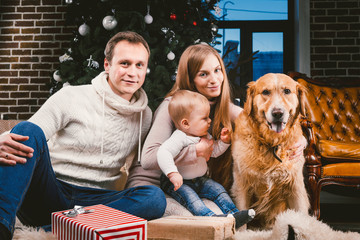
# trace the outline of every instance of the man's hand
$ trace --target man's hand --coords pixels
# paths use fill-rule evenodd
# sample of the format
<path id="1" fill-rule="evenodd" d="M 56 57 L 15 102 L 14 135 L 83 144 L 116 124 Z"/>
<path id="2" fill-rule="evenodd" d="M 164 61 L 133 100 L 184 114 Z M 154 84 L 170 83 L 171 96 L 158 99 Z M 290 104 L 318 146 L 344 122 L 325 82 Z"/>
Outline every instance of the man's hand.
<path id="1" fill-rule="evenodd" d="M 196 145 L 196 151 L 197 157 L 204 157 L 206 160 L 207 162 L 210 158 L 213 150 L 213 145 L 214 141 L 212 139 L 210 140 L 205 137 L 202 137 L 200 141 Z"/>
<path id="2" fill-rule="evenodd" d="M 0 164 L 3 165 L 15 165 L 18 163 L 22 163 L 22 164 L 26 163 L 26 158 L 31 158 L 33 155 L 34 150 L 31 148 L 19 142 L 22 142 L 28 140 L 29 138 L 28 136 L 24 136 L 12 133 L 4 135 L 0 135 Z"/>
<path id="3" fill-rule="evenodd" d="M 231 142 L 231 133 L 228 128 L 223 128 L 221 131 L 220 139 L 225 143 L 230 144 Z"/>
<path id="4" fill-rule="evenodd" d="M 181 187 L 183 183 L 183 179 L 181 175 L 177 172 L 172 172 L 167 175 L 167 176 L 172 183 L 173 183 L 174 187 L 174 191 L 176 191 Z"/>

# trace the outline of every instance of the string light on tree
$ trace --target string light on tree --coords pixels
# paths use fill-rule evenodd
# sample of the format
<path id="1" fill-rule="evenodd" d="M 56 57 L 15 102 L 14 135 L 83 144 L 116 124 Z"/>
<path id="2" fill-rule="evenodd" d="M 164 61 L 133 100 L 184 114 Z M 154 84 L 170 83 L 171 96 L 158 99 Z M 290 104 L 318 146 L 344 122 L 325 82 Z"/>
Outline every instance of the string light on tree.
<path id="1" fill-rule="evenodd" d="M 87 36 L 85 35 L 89 34 L 90 30 L 90 27 L 85 23 L 83 23 L 83 24 L 79 26 L 78 31 L 81 36 Z"/>

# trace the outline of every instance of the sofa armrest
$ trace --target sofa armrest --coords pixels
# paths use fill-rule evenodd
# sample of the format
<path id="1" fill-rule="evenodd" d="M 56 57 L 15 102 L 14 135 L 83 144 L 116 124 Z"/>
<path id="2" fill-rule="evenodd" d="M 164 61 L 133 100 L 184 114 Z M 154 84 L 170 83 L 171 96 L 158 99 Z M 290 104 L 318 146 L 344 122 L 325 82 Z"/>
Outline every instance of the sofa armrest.
<path id="1" fill-rule="evenodd" d="M 312 122 L 307 119 L 308 118 L 302 117 L 300 121 L 301 121 L 302 130 L 306 137 L 308 144 L 304 152 L 305 157 L 306 165 L 321 165 L 321 161 L 316 151 L 316 139 L 314 134 Z"/>

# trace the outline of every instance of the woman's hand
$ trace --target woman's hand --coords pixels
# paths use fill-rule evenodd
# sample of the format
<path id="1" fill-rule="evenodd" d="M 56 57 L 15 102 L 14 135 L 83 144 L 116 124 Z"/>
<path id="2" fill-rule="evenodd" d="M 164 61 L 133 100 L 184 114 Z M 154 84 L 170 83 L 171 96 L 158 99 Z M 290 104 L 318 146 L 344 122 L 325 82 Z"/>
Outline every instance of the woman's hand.
<path id="1" fill-rule="evenodd" d="M 200 141 L 195 145 L 196 149 L 197 158 L 198 157 L 204 157 L 206 160 L 207 162 L 210 158 L 213 150 L 213 145 L 214 141 L 206 138 L 207 137 L 202 137 Z"/>
<path id="2" fill-rule="evenodd" d="M 293 154 L 290 154 L 289 159 L 289 160 L 293 160 L 298 158 L 299 157 L 305 153 L 303 152 L 307 145 L 306 137 L 302 136 L 295 145 L 290 148 L 289 151 Z"/>
<path id="3" fill-rule="evenodd" d="M 174 191 L 176 191 L 181 187 L 183 183 L 183 179 L 181 175 L 177 172 L 172 172 L 167 175 L 167 176 L 172 183 L 173 183 L 174 187 Z"/>
<path id="4" fill-rule="evenodd" d="M 3 165 L 15 165 L 18 163 L 22 163 L 22 164 L 26 163 L 26 158 L 31 158 L 33 155 L 34 150 L 31 148 L 19 142 L 22 142 L 28 140 L 29 138 L 28 136 L 24 136 L 12 133 L 9 134 L 3 135 L 0 136 L 0 164 Z"/>

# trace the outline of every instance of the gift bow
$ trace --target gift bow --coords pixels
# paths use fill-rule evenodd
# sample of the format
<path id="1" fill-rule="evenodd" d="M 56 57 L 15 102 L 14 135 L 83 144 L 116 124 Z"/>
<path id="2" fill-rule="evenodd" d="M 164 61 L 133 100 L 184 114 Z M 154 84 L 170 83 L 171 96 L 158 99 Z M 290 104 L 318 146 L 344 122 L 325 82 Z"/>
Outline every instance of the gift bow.
<path id="1" fill-rule="evenodd" d="M 96 211 L 94 209 L 90 209 L 88 210 L 84 209 L 84 207 L 76 205 L 75 205 L 73 209 L 62 213 L 64 214 L 64 215 L 68 217 L 75 217 L 80 214 L 89 213 Z"/>

